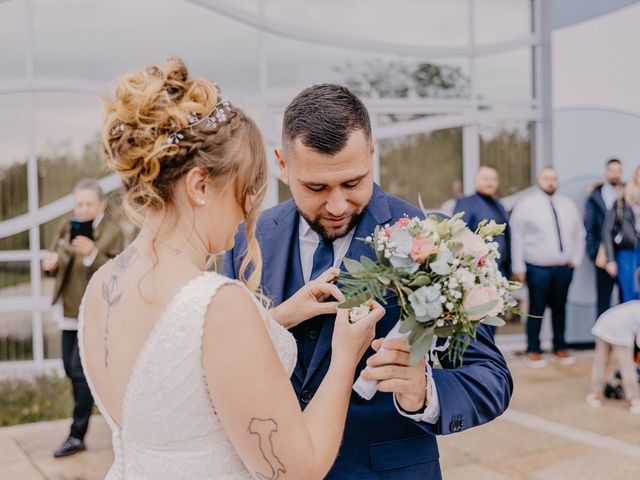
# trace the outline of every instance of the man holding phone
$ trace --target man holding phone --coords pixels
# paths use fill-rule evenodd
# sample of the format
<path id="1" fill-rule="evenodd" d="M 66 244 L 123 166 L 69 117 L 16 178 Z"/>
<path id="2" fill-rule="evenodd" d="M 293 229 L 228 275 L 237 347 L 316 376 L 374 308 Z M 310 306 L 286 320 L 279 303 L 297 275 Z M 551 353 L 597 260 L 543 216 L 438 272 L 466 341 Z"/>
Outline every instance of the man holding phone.
<path id="1" fill-rule="evenodd" d="M 119 224 L 106 211 L 106 196 L 96 180 L 88 178 L 77 183 L 74 189 L 74 217 L 61 223 L 60 227 L 49 248 L 49 253 L 43 262 L 43 270 L 56 278 L 53 297 L 53 314 L 62 331 L 62 356 L 65 372 L 71 381 L 74 401 L 73 420 L 68 438 L 63 443 L 54 453 L 54 457 L 63 457 L 85 450 L 84 439 L 87 431 L 94 402 L 83 372 L 79 356 L 77 332 L 79 306 L 85 290 L 93 273 L 123 249 L 124 238 Z"/>

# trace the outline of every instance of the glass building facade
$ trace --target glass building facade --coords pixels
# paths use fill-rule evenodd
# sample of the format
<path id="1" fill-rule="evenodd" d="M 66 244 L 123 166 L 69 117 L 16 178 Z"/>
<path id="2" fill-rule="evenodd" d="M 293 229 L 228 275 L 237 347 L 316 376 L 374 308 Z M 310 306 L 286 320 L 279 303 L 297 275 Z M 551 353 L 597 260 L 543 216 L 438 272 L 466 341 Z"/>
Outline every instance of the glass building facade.
<path id="1" fill-rule="evenodd" d="M 450 198 L 473 189 L 473 175 L 479 165 L 494 165 L 502 175 L 501 196 L 514 194 L 530 185 L 536 168 L 551 161 L 550 52 L 550 9 L 548 0 L 325 0 L 189 0 L 88 2 L 84 0 L 0 0 L 0 241 L 0 367 L 21 362 L 41 367 L 59 358 L 58 333 L 50 314 L 51 279 L 41 273 L 41 262 L 56 224 L 72 210 L 71 191 L 76 181 L 89 175 L 100 178 L 106 191 L 117 192 L 119 181 L 107 171 L 100 155 L 99 134 L 101 119 L 101 95 L 113 88 L 115 78 L 146 63 L 160 62 L 168 56 L 182 57 L 192 73 L 212 79 L 220 85 L 224 96 L 251 113 L 264 131 L 269 153 L 279 144 L 282 113 L 288 102 L 303 88 L 315 83 L 332 82 L 348 85 L 363 98 L 370 111 L 377 143 L 375 175 L 382 187 L 414 203 L 420 194 L 428 208 L 438 209 Z M 279 182 L 275 159 L 270 155 L 272 165 L 266 208 L 289 196 L 286 187 Z"/>

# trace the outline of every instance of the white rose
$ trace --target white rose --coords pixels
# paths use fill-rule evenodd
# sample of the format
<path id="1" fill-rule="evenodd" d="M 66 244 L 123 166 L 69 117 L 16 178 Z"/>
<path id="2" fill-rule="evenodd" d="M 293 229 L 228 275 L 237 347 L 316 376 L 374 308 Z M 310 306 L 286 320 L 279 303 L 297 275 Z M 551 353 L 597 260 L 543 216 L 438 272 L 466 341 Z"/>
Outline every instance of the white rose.
<path id="1" fill-rule="evenodd" d="M 482 258 L 489 254 L 490 248 L 481 237 L 473 233 L 467 228 L 459 230 L 452 238 L 452 241 L 462 243 L 463 246 L 461 255 L 473 257 L 476 263 Z"/>

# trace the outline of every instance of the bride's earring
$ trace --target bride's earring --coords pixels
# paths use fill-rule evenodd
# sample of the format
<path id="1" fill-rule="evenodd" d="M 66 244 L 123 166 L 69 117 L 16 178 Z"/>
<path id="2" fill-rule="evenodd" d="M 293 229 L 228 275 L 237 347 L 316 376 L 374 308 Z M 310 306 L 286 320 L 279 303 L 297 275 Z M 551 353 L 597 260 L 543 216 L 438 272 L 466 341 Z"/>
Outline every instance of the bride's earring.
<path id="1" fill-rule="evenodd" d="M 201 206 L 204 206 L 205 204 L 205 200 L 202 198 L 198 198 L 196 201 L 197 204 Z"/>

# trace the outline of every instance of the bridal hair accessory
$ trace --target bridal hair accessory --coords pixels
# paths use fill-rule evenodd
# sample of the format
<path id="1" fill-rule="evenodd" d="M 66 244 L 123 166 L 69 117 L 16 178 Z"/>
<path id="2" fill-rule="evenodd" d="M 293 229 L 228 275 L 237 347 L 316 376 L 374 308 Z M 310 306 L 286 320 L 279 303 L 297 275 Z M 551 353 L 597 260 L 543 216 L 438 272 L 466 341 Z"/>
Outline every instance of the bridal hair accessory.
<path id="1" fill-rule="evenodd" d="M 227 114 L 231 112 L 231 105 L 229 101 L 224 101 L 218 103 L 209 114 L 200 118 L 194 111 L 188 117 L 189 126 L 185 127 L 191 129 L 196 126 L 203 123 L 209 128 L 213 129 L 228 122 L 231 118 Z M 177 131 L 169 135 L 166 141 L 170 144 L 178 144 L 184 137 L 183 130 Z"/>

